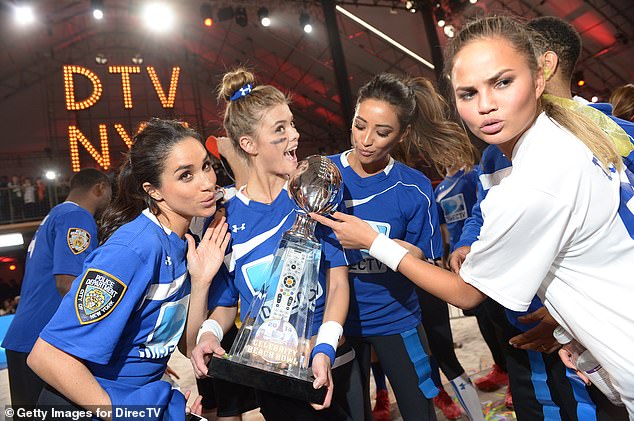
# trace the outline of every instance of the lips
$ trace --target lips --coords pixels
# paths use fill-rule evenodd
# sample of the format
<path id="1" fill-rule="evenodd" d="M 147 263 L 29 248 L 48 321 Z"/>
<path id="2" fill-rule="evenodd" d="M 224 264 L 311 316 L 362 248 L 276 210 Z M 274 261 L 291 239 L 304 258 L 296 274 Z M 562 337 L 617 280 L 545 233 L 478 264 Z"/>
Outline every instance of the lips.
<path id="1" fill-rule="evenodd" d="M 357 149 L 357 151 L 361 156 L 368 157 L 372 156 L 373 152 L 365 150 L 359 149 Z"/>
<path id="2" fill-rule="evenodd" d="M 215 206 L 216 200 L 215 194 L 210 196 L 208 196 L 210 197 L 200 203 L 204 206 L 202 207 L 208 207 Z"/>
<path id="3" fill-rule="evenodd" d="M 485 134 L 488 135 L 496 134 L 502 130 L 504 126 L 504 122 L 502 120 L 494 119 L 487 119 L 482 123 L 480 127 L 480 131 Z"/>

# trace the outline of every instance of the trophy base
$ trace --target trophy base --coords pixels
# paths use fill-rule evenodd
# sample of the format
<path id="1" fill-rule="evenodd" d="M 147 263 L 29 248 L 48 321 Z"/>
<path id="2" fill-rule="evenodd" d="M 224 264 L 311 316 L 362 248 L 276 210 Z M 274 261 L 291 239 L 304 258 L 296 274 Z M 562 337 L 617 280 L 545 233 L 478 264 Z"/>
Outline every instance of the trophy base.
<path id="1" fill-rule="evenodd" d="M 312 382 L 300 379 L 290 377 L 234 362 L 226 358 L 214 356 L 210 360 L 208 364 L 208 376 L 214 378 L 219 378 L 231 382 L 255 388 L 261 390 L 308 402 L 319 404 L 323 404 L 327 391 L 326 386 L 319 389 L 313 389 Z"/>

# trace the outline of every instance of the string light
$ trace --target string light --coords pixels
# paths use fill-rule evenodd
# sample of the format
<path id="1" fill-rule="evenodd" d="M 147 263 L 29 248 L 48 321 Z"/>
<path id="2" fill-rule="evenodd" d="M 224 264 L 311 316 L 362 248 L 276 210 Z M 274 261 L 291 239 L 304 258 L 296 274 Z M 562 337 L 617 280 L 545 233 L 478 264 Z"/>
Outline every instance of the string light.
<path id="1" fill-rule="evenodd" d="M 137 74 L 141 72 L 140 66 L 109 66 L 109 73 L 114 74 L 121 74 L 123 96 L 124 102 L 124 108 L 129 109 L 133 108 L 130 81 L 130 73 Z"/>
<path id="2" fill-rule="evenodd" d="M 66 103 L 67 110 L 74 111 L 85 109 L 94 105 L 101 97 L 103 90 L 102 84 L 98 77 L 93 72 L 86 68 L 74 65 L 65 65 L 63 68 Z M 91 82 L 93 86 L 93 91 L 92 95 L 83 101 L 77 102 L 75 98 L 74 87 L 74 74 L 80 74 L 88 78 Z"/>
<path id="3" fill-rule="evenodd" d="M 180 67 L 178 66 L 173 67 L 170 82 L 169 89 L 167 98 L 163 89 L 159 79 L 153 66 L 147 66 L 147 71 L 150 78 L 154 86 L 156 92 L 163 107 L 164 108 L 173 108 L 174 106 L 176 91 L 178 84 L 180 69 Z"/>
<path id="4" fill-rule="evenodd" d="M 123 126 L 117 122 L 114 126 L 121 138 L 128 147 L 130 149 L 133 143 L 133 141 L 132 140 Z"/>
<path id="5" fill-rule="evenodd" d="M 81 144 L 88 152 L 91 156 L 104 170 L 108 170 L 111 164 L 110 159 L 106 124 L 99 124 L 99 130 L 101 145 L 101 155 L 85 136 L 76 126 L 72 125 L 68 127 L 69 137 L 69 142 L 71 157 L 71 163 L 73 172 L 79 172 L 81 168 L 79 157 L 79 150 L 78 145 Z"/>

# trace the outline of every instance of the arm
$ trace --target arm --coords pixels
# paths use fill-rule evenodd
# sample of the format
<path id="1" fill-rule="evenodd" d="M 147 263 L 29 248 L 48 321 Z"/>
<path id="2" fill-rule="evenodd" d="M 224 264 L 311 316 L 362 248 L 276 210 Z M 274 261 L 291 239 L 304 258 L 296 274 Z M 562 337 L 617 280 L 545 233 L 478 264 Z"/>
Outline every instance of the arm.
<path id="1" fill-rule="evenodd" d="M 323 319 L 323 323 L 318 336 L 316 346 L 322 343 L 329 343 L 334 341 L 334 338 L 329 334 L 330 326 L 335 326 L 338 330 L 344 324 L 348 310 L 350 293 L 349 289 L 348 270 L 347 266 L 340 266 L 328 269 L 326 277 L 326 301 Z M 312 368 L 315 379 L 312 386 L 316 389 L 326 386 L 328 391 L 325 399 L 323 405 L 312 404 L 314 408 L 319 410 L 329 407 L 331 402 L 334 389 L 332 378 L 330 357 L 322 352 L 317 352 L 314 356 L 312 363 Z M 333 323 L 326 325 L 329 322 L 335 322 L 337 325 Z M 327 330 L 321 329 L 325 326 Z M 331 339 L 327 341 L 323 339 Z"/>
<path id="2" fill-rule="evenodd" d="M 56 287 L 59 293 L 63 296 L 70 290 L 72 283 L 76 278 L 76 276 L 70 275 L 55 275 L 56 283 Z"/>
<path id="3" fill-rule="evenodd" d="M 79 406 L 86 407 L 95 405 L 110 410 L 111 402 L 109 395 L 100 385 L 92 374 L 81 360 L 53 346 L 39 337 L 27 360 L 29 367 L 43 380 Z"/>
<path id="4" fill-rule="evenodd" d="M 191 277 L 191 289 L 186 328 L 184 334 L 179 342 L 179 349 L 186 357 L 191 357 L 191 352 L 196 345 L 196 338 L 199 329 L 207 315 L 207 306 L 209 289 L 212 280 L 222 264 L 230 237 L 224 215 L 214 219 L 206 231 L 197 247 L 193 238 L 190 234 L 186 234 L 188 245 L 187 259 L 189 272 Z"/>
<path id="5" fill-rule="evenodd" d="M 464 309 L 475 307 L 487 297 L 475 288 L 465 282 L 457 275 L 409 255 L 405 255 L 398 266 L 398 271 L 402 273 L 421 288 L 451 304 Z M 319 222 L 332 228 L 342 245 L 346 248 L 361 248 L 370 249 L 378 235 L 367 223 L 356 217 L 337 212 L 333 216 L 337 220 L 332 220 L 320 215 L 312 214 L 310 215 Z"/>
<path id="6" fill-rule="evenodd" d="M 349 289 L 348 270 L 346 266 L 332 267 L 327 271 L 327 275 L 326 279 L 327 287 L 326 303 L 324 312 L 323 321 L 335 321 L 341 325 L 343 325 L 346 319 L 348 310 L 350 293 Z"/>
<path id="7" fill-rule="evenodd" d="M 411 255 L 418 259 L 423 259 L 425 258 L 424 254 L 421 249 L 410 243 L 406 241 L 397 239 L 392 239 L 398 244 L 405 248 Z"/>
<path id="8" fill-rule="evenodd" d="M 191 353 L 191 361 L 195 374 L 197 378 L 202 378 L 206 376 L 208 370 L 207 365 L 212 354 L 216 354 L 222 356 L 225 352 L 220 343 L 221 339 L 211 331 L 206 331 L 200 335 L 196 345 Z M 224 307 L 218 306 L 212 311 L 208 319 L 213 321 L 218 324 L 223 333 L 227 332 L 235 323 L 235 319 L 237 315 L 237 306 L 231 307 Z"/>

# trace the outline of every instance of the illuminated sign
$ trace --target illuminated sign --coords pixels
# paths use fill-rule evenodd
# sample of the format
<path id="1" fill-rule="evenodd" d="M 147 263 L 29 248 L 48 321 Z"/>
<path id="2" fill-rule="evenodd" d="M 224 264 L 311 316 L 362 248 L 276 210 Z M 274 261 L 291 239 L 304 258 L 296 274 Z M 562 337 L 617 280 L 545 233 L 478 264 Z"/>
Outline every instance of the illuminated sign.
<path id="1" fill-rule="evenodd" d="M 103 91 L 103 84 L 97 75 L 89 69 L 75 65 L 63 65 L 64 88 L 67 110 L 72 111 L 84 110 L 93 106 L 101 99 Z M 79 149 L 80 144 L 104 170 L 108 170 L 111 166 L 107 128 L 106 124 L 99 124 L 100 152 L 75 125 L 68 126 L 68 137 L 72 169 L 75 173 L 80 170 Z M 158 98 L 163 108 L 170 109 L 174 107 L 180 72 L 180 66 L 172 67 L 171 77 L 167 94 L 159 79 L 153 66 L 146 66 L 146 71 L 151 81 Z M 133 109 L 133 95 L 130 82 L 131 75 L 141 74 L 141 66 L 109 66 L 108 70 L 110 74 L 120 74 L 124 109 Z M 92 91 L 85 99 L 77 100 L 75 89 L 75 77 L 85 77 L 91 83 Z M 132 144 L 132 139 L 121 124 L 117 123 L 113 126 L 123 141 L 129 148 Z"/>

